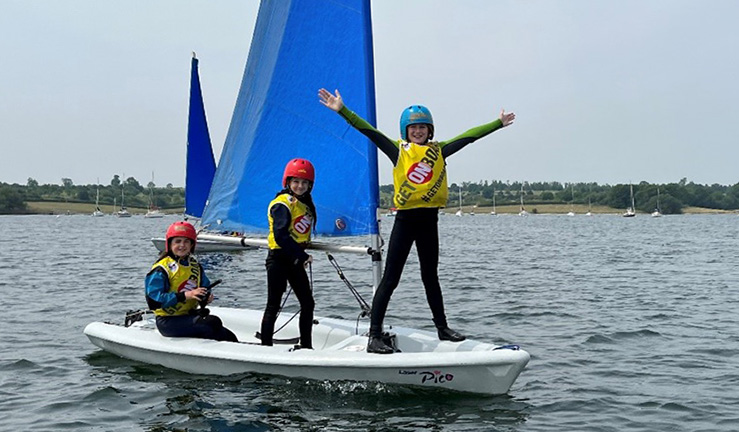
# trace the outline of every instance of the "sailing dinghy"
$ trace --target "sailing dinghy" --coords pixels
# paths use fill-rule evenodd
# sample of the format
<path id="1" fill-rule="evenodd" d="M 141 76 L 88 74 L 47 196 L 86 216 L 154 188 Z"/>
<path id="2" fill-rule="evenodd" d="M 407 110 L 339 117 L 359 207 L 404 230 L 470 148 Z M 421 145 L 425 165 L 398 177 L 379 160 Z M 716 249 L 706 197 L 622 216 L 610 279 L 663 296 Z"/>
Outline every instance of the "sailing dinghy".
<path id="1" fill-rule="evenodd" d="M 378 218 L 379 191 L 376 146 L 316 100 L 316 90 L 327 85 L 340 89 L 358 115 L 375 125 L 374 84 L 369 0 L 339 0 L 323 3 L 319 9 L 311 0 L 262 0 L 253 39 L 233 117 L 203 215 L 203 224 L 212 228 L 267 236 L 267 206 L 278 190 L 286 162 L 297 157 L 310 160 L 316 168 L 316 182 L 312 195 L 317 208 L 316 234 L 326 238 L 346 236 L 365 240 L 364 246 L 338 245 L 334 242 L 311 242 L 312 249 L 359 253 L 369 257 L 375 286 L 380 282 L 382 260 Z M 153 317 L 146 317 L 128 326 L 97 322 L 89 324 L 84 332 L 96 346 L 120 356 L 191 373 L 223 375 L 246 373 L 260 373 L 321 380 L 374 381 L 494 395 L 506 393 L 531 358 L 527 352 L 514 345 L 499 345 L 471 340 L 458 343 L 440 341 L 435 333 L 393 325 L 387 339 L 401 351 L 388 355 L 366 353 L 368 321 L 319 318 L 322 306 L 319 302 L 313 330 L 313 350 L 292 349 L 298 335 L 297 323 L 291 322 L 276 335 L 291 344 L 262 347 L 256 337 L 263 310 L 212 307 L 212 313 L 239 337 L 240 343 L 184 338 L 167 338 L 158 334 Z M 200 234 L 198 239 L 257 246 L 266 246 L 266 238 Z M 287 320 L 282 313 L 275 326 L 281 327 Z M 263 297 L 252 302 L 262 308 Z"/>
<path id="2" fill-rule="evenodd" d="M 318 324 L 313 327 L 313 350 L 301 349 L 295 350 L 292 344 L 261 346 L 254 335 L 260 326 L 262 311 L 212 307 L 211 312 L 222 319 L 226 327 L 233 331 L 241 342 L 237 343 L 200 339 L 163 337 L 157 332 L 153 313 L 128 327 L 98 322 L 91 323 L 85 329 L 85 333 L 96 346 L 119 356 L 146 363 L 160 365 L 187 373 L 221 375 L 256 373 L 334 381 L 367 381 L 426 387 L 493 395 L 506 393 L 529 360 L 529 354 L 515 346 L 501 346 L 469 340 L 459 343 L 438 340 L 436 333 L 407 328 L 393 327 L 396 345 L 402 352 L 389 355 L 366 353 L 367 337 L 363 335 L 367 328 L 357 328 L 355 321 L 316 317 Z M 287 326 L 280 333 L 281 337 L 297 339 L 299 333 L 296 326 Z M 285 323 L 287 314 L 281 314 L 276 324 L 278 328 Z"/>

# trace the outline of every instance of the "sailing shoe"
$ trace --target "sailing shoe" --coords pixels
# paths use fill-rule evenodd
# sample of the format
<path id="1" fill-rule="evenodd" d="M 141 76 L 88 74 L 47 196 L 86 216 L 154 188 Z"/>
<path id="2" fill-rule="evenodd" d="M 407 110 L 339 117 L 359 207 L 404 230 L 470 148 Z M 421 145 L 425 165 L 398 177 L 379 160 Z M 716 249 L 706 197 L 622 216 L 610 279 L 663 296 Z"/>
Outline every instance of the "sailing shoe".
<path id="1" fill-rule="evenodd" d="M 369 337 L 368 341 L 367 350 L 368 353 L 385 354 L 391 354 L 395 351 L 391 346 L 387 345 L 380 337 Z"/>
<path id="2" fill-rule="evenodd" d="M 444 340 L 454 342 L 459 342 L 463 341 L 467 338 L 460 333 L 451 329 L 447 327 L 442 328 L 438 328 L 438 336 L 440 340 Z"/>

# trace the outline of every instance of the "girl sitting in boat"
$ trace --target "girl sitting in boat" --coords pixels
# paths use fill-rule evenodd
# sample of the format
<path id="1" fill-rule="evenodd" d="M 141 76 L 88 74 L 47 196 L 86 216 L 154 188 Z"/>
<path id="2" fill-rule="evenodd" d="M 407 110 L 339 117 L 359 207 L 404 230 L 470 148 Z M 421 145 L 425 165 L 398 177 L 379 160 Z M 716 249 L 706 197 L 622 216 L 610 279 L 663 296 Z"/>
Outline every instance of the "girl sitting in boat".
<path id="1" fill-rule="evenodd" d="M 314 166 L 306 159 L 293 159 L 286 165 L 282 181 L 283 188 L 269 204 L 268 211 L 269 230 L 268 241 L 269 250 L 266 262 L 268 290 L 267 302 L 261 324 L 261 344 L 269 346 L 273 345 L 273 339 L 275 323 L 280 310 L 280 304 L 288 282 L 300 302 L 300 316 L 299 321 L 300 343 L 299 348 L 312 349 L 312 333 L 314 301 L 305 267 L 312 263 L 312 256 L 305 252 L 305 247 L 310 240 L 311 233 L 316 221 L 316 211 L 311 195 L 315 177 Z"/>
<path id="2" fill-rule="evenodd" d="M 174 337 L 188 337 L 236 342 L 238 341 L 234 333 L 224 327 L 220 318 L 207 314 L 207 308 L 198 313 L 197 307 L 212 302 L 213 296 L 207 287 L 211 284 L 202 267 L 193 255 L 197 240 L 195 228 L 189 222 L 179 221 L 172 224 L 166 232 L 165 248 L 145 279 L 146 297 L 149 308 L 155 312 L 157 329 L 163 336 Z"/>
<path id="3" fill-rule="evenodd" d="M 401 140 L 393 141 L 345 106 L 338 90 L 333 94 L 325 89 L 319 89 L 319 98 L 321 103 L 341 115 L 348 123 L 375 143 L 378 148 L 389 157 L 393 164 L 394 202 L 397 211 L 389 242 L 384 273 L 373 300 L 367 352 L 390 354 L 395 350 L 382 340 L 382 328 L 390 297 L 398 284 L 411 247 L 415 241 L 421 270 L 421 276 L 439 339 L 455 342 L 463 341 L 466 336 L 448 327 L 438 275 L 439 246 L 438 233 L 438 210 L 446 205 L 448 197 L 446 159 L 469 144 L 513 122 L 516 115 L 502 111 L 498 120 L 472 129 L 448 141 L 433 141 L 434 125 L 430 111 L 425 106 L 415 105 L 405 108 L 400 119 Z"/>

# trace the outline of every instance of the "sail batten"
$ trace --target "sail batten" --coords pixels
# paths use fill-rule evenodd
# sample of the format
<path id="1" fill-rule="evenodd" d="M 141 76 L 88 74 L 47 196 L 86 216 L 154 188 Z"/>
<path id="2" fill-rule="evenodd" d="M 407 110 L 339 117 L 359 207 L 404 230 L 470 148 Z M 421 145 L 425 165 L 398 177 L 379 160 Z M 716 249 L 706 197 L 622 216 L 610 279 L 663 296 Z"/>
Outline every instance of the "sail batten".
<path id="1" fill-rule="evenodd" d="M 316 182 L 312 192 L 318 215 L 316 234 L 326 236 L 347 236 L 378 233 L 376 214 L 379 198 L 377 175 L 377 151 L 374 145 L 333 112 L 318 103 L 317 92 L 320 87 L 338 88 L 359 115 L 375 125 L 374 74 L 369 0 L 341 0 L 326 2 L 303 0 L 262 0 L 238 98 L 202 222 L 213 229 L 261 234 L 268 233 L 267 206 L 279 190 L 285 165 L 292 158 L 306 158 L 316 167 Z"/>

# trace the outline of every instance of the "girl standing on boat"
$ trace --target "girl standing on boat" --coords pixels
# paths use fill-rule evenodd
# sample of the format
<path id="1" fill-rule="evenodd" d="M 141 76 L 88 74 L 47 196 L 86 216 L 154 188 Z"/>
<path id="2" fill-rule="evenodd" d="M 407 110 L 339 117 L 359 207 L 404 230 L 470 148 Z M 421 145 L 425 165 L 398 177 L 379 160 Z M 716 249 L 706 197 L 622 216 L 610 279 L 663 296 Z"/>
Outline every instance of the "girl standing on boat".
<path id="1" fill-rule="evenodd" d="M 194 227 L 189 222 L 179 221 L 172 224 L 167 230 L 165 242 L 165 249 L 146 277 L 145 283 L 147 303 L 156 315 L 157 328 L 163 336 L 174 337 L 189 337 L 237 342 L 237 337 L 229 330 L 223 326 L 222 322 L 218 317 L 204 313 L 198 313 L 197 308 L 199 304 L 205 305 L 213 301 L 213 296 L 207 287 L 211 284 L 202 267 L 192 254 L 196 245 L 197 235 Z"/>
<path id="2" fill-rule="evenodd" d="M 465 336 L 449 328 L 444 311 L 443 298 L 438 277 L 439 245 L 438 234 L 438 209 L 445 207 L 448 197 L 446 165 L 445 159 L 471 143 L 513 122 L 516 115 L 502 111 L 498 120 L 472 129 L 448 141 L 433 142 L 434 126 L 430 111 L 425 106 L 413 105 L 404 110 L 400 119 L 401 140 L 393 141 L 345 106 L 338 90 L 333 94 L 325 89 L 319 89 L 319 98 L 321 103 L 341 115 L 348 123 L 375 143 L 378 148 L 389 157 L 393 164 L 394 196 L 394 206 L 398 209 L 389 242 L 384 274 L 373 299 L 370 330 L 367 352 L 389 354 L 395 351 L 382 340 L 382 326 L 390 298 L 398 284 L 406 261 L 414 241 L 418 254 L 422 279 L 439 339 L 459 342 L 464 340 Z"/>
<path id="3" fill-rule="evenodd" d="M 269 229 L 268 242 L 269 250 L 266 262 L 268 290 L 267 302 L 261 324 L 261 344 L 272 346 L 275 323 L 280 310 L 280 304 L 288 282 L 298 298 L 300 305 L 299 329 L 300 333 L 300 348 L 312 349 L 312 333 L 314 301 L 305 267 L 312 263 L 312 256 L 305 252 L 305 247 L 308 243 L 316 220 L 316 211 L 311 195 L 315 177 L 314 167 L 307 159 L 292 159 L 285 167 L 282 183 L 283 188 L 269 204 L 268 213 Z"/>

